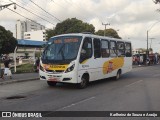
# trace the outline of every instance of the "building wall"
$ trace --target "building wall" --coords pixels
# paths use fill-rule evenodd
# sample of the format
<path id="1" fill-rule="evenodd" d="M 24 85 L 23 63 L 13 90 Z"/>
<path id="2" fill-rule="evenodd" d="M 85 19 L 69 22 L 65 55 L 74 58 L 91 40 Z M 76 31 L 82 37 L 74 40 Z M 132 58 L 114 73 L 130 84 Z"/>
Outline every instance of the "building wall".
<path id="1" fill-rule="evenodd" d="M 43 41 L 46 41 L 46 35 L 45 30 L 38 30 L 38 31 L 24 32 L 24 39 L 29 40 Z"/>
<path id="2" fill-rule="evenodd" d="M 17 20 L 16 29 L 16 38 L 19 39 L 24 39 L 24 35 L 23 35 L 26 30 L 25 22 L 23 21 Z"/>
<path id="3" fill-rule="evenodd" d="M 45 28 L 46 27 L 38 23 L 32 21 L 28 21 L 27 19 L 27 21 L 23 21 L 17 20 L 16 25 L 16 38 L 19 39 L 24 39 L 24 32 L 29 32 L 31 31 L 44 30 Z"/>

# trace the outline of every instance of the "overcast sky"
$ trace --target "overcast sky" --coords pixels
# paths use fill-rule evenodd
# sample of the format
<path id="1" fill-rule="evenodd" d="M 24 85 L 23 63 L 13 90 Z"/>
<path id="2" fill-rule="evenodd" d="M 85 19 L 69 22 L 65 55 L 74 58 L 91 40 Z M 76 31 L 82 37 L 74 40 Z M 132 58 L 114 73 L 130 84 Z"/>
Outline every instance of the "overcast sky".
<path id="1" fill-rule="evenodd" d="M 103 23 L 110 23 L 110 26 L 107 26 L 107 28 L 112 28 L 118 31 L 119 36 L 126 40 L 130 40 L 133 44 L 133 48 L 146 48 L 147 30 L 149 30 L 149 38 L 155 38 L 152 43 L 152 46 L 155 52 L 160 52 L 160 32 L 159 30 L 160 26 L 160 22 L 156 24 L 155 23 L 160 20 L 160 14 L 156 11 L 160 6 L 155 4 L 154 4 L 152 0 L 31 0 L 33 1 L 47 11 L 52 14 L 52 17 L 34 5 L 31 1 L 27 0 L 0 0 L 0 4 L 2 5 L 10 3 L 13 1 L 40 16 L 48 21 L 49 21 L 53 24 L 51 24 L 39 18 L 32 14 L 17 6 L 16 10 L 13 9 L 13 6 L 10 6 L 9 8 L 33 20 L 35 20 L 39 23 L 44 25 L 48 28 L 55 27 L 58 22 L 57 18 L 62 21 L 68 18 L 76 18 L 88 23 L 93 24 L 95 27 L 96 31 L 100 29 L 104 29 Z M 18 15 L 7 9 L 5 9 L 0 11 L 0 25 L 4 26 L 6 29 L 11 30 L 15 35 L 15 25 L 17 19 L 24 20 L 26 19 Z M 149 48 L 150 46 L 151 40 L 149 39 Z"/>

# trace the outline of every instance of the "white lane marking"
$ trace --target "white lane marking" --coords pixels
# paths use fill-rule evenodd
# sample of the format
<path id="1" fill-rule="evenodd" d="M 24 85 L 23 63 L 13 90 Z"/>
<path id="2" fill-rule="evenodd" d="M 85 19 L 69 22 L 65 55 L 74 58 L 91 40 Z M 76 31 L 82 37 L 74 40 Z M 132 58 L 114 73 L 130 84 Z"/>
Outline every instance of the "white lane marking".
<path id="1" fill-rule="evenodd" d="M 0 90 L 0 92 L 14 92 L 11 90 Z"/>
<path id="2" fill-rule="evenodd" d="M 79 104 L 90 100 L 95 98 L 96 97 L 92 97 L 88 98 L 78 102 L 70 104 L 70 105 L 64 107 L 57 110 L 56 111 L 62 110 L 68 108 Z"/>
<path id="3" fill-rule="evenodd" d="M 135 82 L 125 86 L 125 87 L 129 87 L 135 84 L 142 82 L 144 80 L 140 80 L 136 82 Z"/>
<path id="4" fill-rule="evenodd" d="M 160 74 L 154 74 L 153 77 L 159 77 L 160 75 Z"/>

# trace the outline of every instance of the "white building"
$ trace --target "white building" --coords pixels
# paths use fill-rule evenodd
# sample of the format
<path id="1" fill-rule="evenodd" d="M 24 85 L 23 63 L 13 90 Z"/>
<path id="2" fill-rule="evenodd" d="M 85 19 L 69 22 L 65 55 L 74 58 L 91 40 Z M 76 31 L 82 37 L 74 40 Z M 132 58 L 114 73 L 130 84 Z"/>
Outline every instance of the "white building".
<path id="1" fill-rule="evenodd" d="M 45 30 L 40 30 L 36 31 L 24 32 L 24 39 L 29 40 L 43 41 L 46 41 L 46 34 Z"/>
<path id="2" fill-rule="evenodd" d="M 36 22 L 25 20 L 27 21 L 23 21 L 17 20 L 16 27 L 16 38 L 19 39 L 24 39 L 24 32 L 35 31 L 39 30 L 43 30 L 46 28 L 44 26 Z"/>

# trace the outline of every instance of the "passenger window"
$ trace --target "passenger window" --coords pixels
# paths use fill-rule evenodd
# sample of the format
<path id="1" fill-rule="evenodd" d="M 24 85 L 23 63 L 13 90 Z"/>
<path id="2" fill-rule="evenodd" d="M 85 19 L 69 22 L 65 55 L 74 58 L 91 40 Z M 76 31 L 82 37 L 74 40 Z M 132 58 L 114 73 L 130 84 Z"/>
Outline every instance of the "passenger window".
<path id="1" fill-rule="evenodd" d="M 92 56 L 92 39 L 87 37 L 84 39 L 83 45 L 81 51 L 80 59 L 80 63 L 87 59 L 91 58 Z"/>
<path id="2" fill-rule="evenodd" d="M 94 42 L 94 57 L 96 58 L 100 58 L 101 56 L 101 48 L 100 39 L 96 39 L 95 37 Z"/>
<path id="3" fill-rule="evenodd" d="M 118 57 L 125 56 L 125 47 L 123 42 L 117 42 L 117 47 Z"/>
<path id="4" fill-rule="evenodd" d="M 116 57 L 117 55 L 116 42 L 117 41 L 110 41 L 110 57 Z"/>
<path id="5" fill-rule="evenodd" d="M 109 57 L 109 42 L 106 40 L 101 40 L 101 54 L 103 58 L 105 58 Z"/>
<path id="6" fill-rule="evenodd" d="M 132 56 L 131 49 L 131 43 L 125 43 L 125 53 L 126 57 L 131 57 Z"/>

